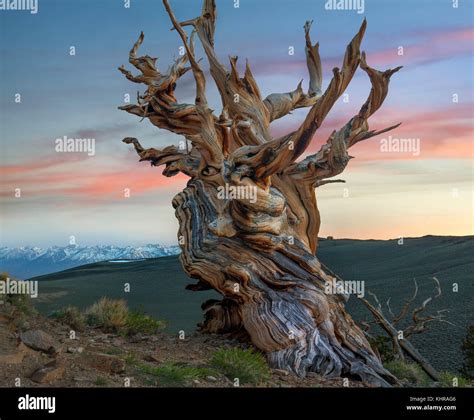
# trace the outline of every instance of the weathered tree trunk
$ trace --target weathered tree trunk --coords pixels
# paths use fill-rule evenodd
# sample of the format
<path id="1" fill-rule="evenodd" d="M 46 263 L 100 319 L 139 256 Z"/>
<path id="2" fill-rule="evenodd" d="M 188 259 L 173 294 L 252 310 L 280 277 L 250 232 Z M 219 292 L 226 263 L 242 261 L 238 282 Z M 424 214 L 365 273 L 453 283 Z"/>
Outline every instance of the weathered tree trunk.
<path id="1" fill-rule="evenodd" d="M 356 143 L 397 126 L 375 132 L 368 129 L 367 119 L 380 107 L 387 93 L 390 76 L 398 69 L 380 72 L 369 67 L 359 49 L 366 25 L 365 21 L 347 48 L 341 71 L 335 67 L 333 77 L 325 92 L 321 91 L 322 75 L 318 44 L 312 45 L 309 34 L 310 22 L 305 25 L 307 63 L 310 79 L 308 92 L 304 93 L 300 83 L 294 92 L 270 95 L 263 99 L 247 63 L 243 79 L 238 76 L 235 57 L 231 58 L 229 71 L 220 63 L 214 51 L 214 28 L 216 16 L 214 1 L 205 0 L 202 16 L 179 24 L 168 3 L 164 0 L 165 7 L 186 49 L 186 55 L 178 59 L 167 74 L 161 74 L 155 66 L 156 58 L 135 56 L 143 40 L 143 33 L 130 52 L 130 62 L 143 73 L 136 77 L 122 67 L 120 69 L 129 80 L 149 85 L 138 104 L 120 107 L 128 112 L 147 118 L 155 125 L 182 135 L 192 144 L 192 149 L 170 146 L 164 149 L 144 149 L 136 138 L 125 138 L 124 142 L 133 144 L 141 159 L 150 161 L 153 166 L 165 165 L 164 175 L 171 176 L 181 171 L 191 178 L 186 188 L 174 198 L 173 203 L 180 226 L 178 237 L 182 248 L 181 261 L 188 275 L 199 281 L 188 288 L 194 290 L 215 289 L 223 295 L 223 300 L 206 302 L 203 331 L 220 332 L 244 329 L 256 347 L 265 352 L 271 365 L 304 376 L 308 370 L 327 376 L 347 376 L 361 379 L 375 385 L 386 386 L 397 381 L 383 367 L 359 328 L 345 310 L 344 295 L 326 293 L 326 285 L 335 281 L 334 277 L 326 274 L 315 256 L 320 220 L 314 188 L 333 181 L 326 179 L 342 173 L 350 158 L 346 150 Z M 334 132 L 318 152 L 299 161 L 328 112 L 346 88 L 359 65 L 369 76 L 373 87 L 364 106 L 343 128 Z M 194 36 L 196 32 L 208 58 L 212 76 L 222 97 L 223 109 L 219 118 L 207 106 L 204 74 L 194 55 Z M 269 129 L 270 123 L 299 107 L 312 107 L 301 127 L 284 137 L 272 139 Z M 197 90 L 195 104 L 178 104 L 174 96 L 176 82 L 189 68 L 193 72 Z M 194 28 L 190 41 L 182 27 L 190 25 Z"/>

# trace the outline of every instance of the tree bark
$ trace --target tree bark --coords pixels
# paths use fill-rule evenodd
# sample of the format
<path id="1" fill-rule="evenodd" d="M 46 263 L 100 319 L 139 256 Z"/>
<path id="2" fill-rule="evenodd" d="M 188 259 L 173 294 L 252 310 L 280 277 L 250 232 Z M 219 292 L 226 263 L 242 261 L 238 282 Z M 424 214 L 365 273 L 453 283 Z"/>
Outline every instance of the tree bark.
<path id="1" fill-rule="evenodd" d="M 135 57 L 143 39 L 143 33 L 130 53 L 130 60 L 144 75 L 135 77 L 121 66 L 120 71 L 130 80 L 147 84 L 148 88 L 137 104 L 120 107 L 127 112 L 147 118 L 155 125 L 182 135 L 193 145 L 189 151 L 170 146 L 162 150 L 143 148 L 136 138 L 124 138 L 125 143 L 133 144 L 142 161 L 150 161 L 153 166 L 165 165 L 164 175 L 169 177 L 181 171 L 190 177 L 187 187 L 172 200 L 180 226 L 178 236 L 182 248 L 181 261 L 187 274 L 199 281 L 187 288 L 198 291 L 213 288 L 223 295 L 223 300 L 204 303 L 205 319 L 202 329 L 213 333 L 244 329 L 254 345 L 266 354 L 270 365 L 304 376 L 309 370 L 325 376 L 345 376 L 361 379 L 376 386 L 388 386 L 397 380 L 384 368 L 360 329 L 345 310 L 345 296 L 326 293 L 326 286 L 336 280 L 324 271 L 316 256 L 320 219 L 314 188 L 337 180 L 327 180 L 342 172 L 349 161 L 348 148 L 383 131 L 369 131 L 367 120 L 381 105 L 387 93 L 390 76 L 399 68 L 380 72 L 369 67 L 359 49 L 366 26 L 365 21 L 347 48 L 341 69 L 335 68 L 327 89 L 322 93 L 322 74 L 318 48 L 310 39 L 310 21 L 304 25 L 308 69 L 310 80 L 308 92 L 304 94 L 300 83 L 294 92 L 270 95 L 263 100 L 247 61 L 244 77 L 238 76 L 236 56 L 230 59 L 230 70 L 220 63 L 214 51 L 214 28 L 217 14 L 213 0 L 205 0 L 201 17 L 179 23 L 168 2 L 164 0 L 165 8 L 186 49 L 186 55 L 172 67 L 170 74 L 161 74 L 150 57 Z M 359 64 L 372 81 L 372 89 L 365 105 L 341 130 L 335 132 L 316 154 L 299 161 L 327 114 L 350 82 Z M 204 74 L 194 54 L 193 37 L 198 36 L 209 62 L 211 75 L 221 95 L 223 107 L 220 117 L 207 107 Z M 273 139 L 269 130 L 270 123 L 301 107 L 311 107 L 301 127 L 285 136 Z M 195 105 L 177 103 L 173 93 L 177 80 L 190 68 L 196 81 Z M 184 26 L 193 26 L 193 33 L 189 41 Z M 184 67 L 187 59 L 191 67 Z"/>

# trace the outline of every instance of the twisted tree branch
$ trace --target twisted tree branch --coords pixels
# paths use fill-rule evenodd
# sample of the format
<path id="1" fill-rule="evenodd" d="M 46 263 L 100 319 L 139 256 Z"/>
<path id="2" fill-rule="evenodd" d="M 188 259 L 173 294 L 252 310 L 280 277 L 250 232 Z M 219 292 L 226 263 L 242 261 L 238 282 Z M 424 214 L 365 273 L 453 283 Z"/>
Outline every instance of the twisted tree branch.
<path id="1" fill-rule="evenodd" d="M 360 66 L 369 76 L 372 86 L 371 91 L 366 101 L 357 114 L 344 126 L 340 129 L 333 132 L 327 141 L 316 154 L 311 155 L 302 161 L 288 167 L 284 172 L 300 179 L 312 183 L 316 183 L 320 180 L 338 175 L 344 170 L 351 158 L 348 154 L 348 149 L 358 142 L 362 141 L 398 127 L 400 124 L 395 125 L 378 131 L 369 130 L 368 122 L 368 118 L 376 112 L 382 104 L 388 92 L 388 87 L 391 75 L 402 68 L 399 67 L 381 72 L 368 66 L 366 62 L 365 53 L 361 55 Z"/>
<path id="2" fill-rule="evenodd" d="M 294 91 L 286 93 L 277 93 L 269 95 L 265 98 L 264 103 L 269 112 L 269 118 L 270 122 L 274 120 L 282 117 L 288 114 L 295 109 L 305 107 L 313 106 L 320 97 L 322 93 L 321 89 L 322 83 L 322 72 L 321 61 L 319 53 L 319 43 L 312 45 L 310 34 L 310 29 L 313 21 L 307 21 L 304 26 L 306 43 L 305 48 L 306 59 L 308 71 L 310 78 L 308 92 L 305 94 L 302 89 L 302 82 L 300 82 Z"/>

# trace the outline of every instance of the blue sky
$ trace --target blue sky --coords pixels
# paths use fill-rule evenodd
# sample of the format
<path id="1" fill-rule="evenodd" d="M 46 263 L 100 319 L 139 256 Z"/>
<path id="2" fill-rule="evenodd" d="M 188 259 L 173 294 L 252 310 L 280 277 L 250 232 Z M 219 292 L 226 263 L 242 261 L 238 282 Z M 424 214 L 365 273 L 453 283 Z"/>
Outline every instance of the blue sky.
<path id="1" fill-rule="evenodd" d="M 119 65 L 128 63 L 128 51 L 142 30 L 146 37 L 140 53 L 159 57 L 158 67 L 165 70 L 181 45 L 160 0 L 131 0 L 131 8 L 125 8 L 123 0 L 79 1 L 40 0 L 37 15 L 24 11 L 0 11 L 1 57 L 0 101 L 2 245 L 66 245 L 71 234 L 82 244 L 113 243 L 175 242 L 177 226 L 170 200 L 185 184 L 185 177 L 163 178 L 159 171 L 137 162 L 135 154 L 119 141 L 126 136 L 138 137 L 145 145 L 158 147 L 175 143 L 180 139 L 117 109 L 127 93 L 134 99 L 138 88 L 116 70 Z M 363 44 L 370 65 L 380 69 L 405 65 L 404 69 L 393 77 L 388 99 L 370 122 L 372 129 L 403 121 L 402 127 L 391 135 L 421 138 L 421 156 L 380 154 L 378 137 L 353 149 L 354 159 L 343 175 L 346 185 L 333 184 L 318 189 L 323 235 L 364 238 L 385 238 L 431 234 L 473 234 L 472 207 L 473 2 L 460 0 L 456 9 L 450 0 L 365 0 L 363 15 L 351 10 L 325 10 L 325 1 L 258 1 L 242 0 L 236 9 L 233 0 L 217 0 L 218 16 L 215 47 L 224 63 L 228 55 L 239 55 L 241 67 L 247 57 L 263 94 L 293 90 L 300 79 L 308 80 L 304 59 L 304 20 L 313 19 L 312 39 L 319 42 L 326 87 L 333 67 L 341 64 L 345 46 L 356 32 L 364 16 L 369 21 Z M 359 71 L 348 89 L 349 103 L 338 102 L 307 152 L 315 152 L 333 129 L 347 122 L 364 101 L 371 87 L 364 72 Z M 97 150 L 96 156 L 58 156 L 53 147 L 56 137 L 95 137 Z M 169 1 L 180 21 L 199 15 L 201 1 Z M 300 110 L 274 124 L 275 133 L 287 132 L 299 124 L 308 110 Z M 190 73 L 178 85 L 179 100 L 193 102 L 194 86 Z M 220 101 L 214 86 L 208 82 L 210 103 L 218 113 Z M 131 188 L 131 198 L 123 199 L 122 188 Z M 21 188 L 21 198 L 14 197 L 15 188 Z M 21 93 L 21 104 L 14 101 L 16 93 Z M 70 47 L 75 46 L 76 56 L 69 56 Z M 404 48 L 404 56 L 397 55 L 399 46 Z M 453 104 L 452 95 L 457 94 L 460 100 Z M 349 200 L 350 206 L 341 205 L 341 200 Z M 290 46 L 294 47 L 294 55 L 287 54 Z"/>

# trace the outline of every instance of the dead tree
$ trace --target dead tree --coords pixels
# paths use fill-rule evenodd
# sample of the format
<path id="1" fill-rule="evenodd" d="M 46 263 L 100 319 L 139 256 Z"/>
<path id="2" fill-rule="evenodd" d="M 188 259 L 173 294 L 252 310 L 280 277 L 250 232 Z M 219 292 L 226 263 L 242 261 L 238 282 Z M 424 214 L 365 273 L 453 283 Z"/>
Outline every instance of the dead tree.
<path id="1" fill-rule="evenodd" d="M 383 312 L 382 304 L 374 293 L 369 292 L 377 305 L 374 305 L 364 298 L 359 298 L 362 302 L 369 310 L 374 317 L 374 321 L 364 323 L 366 335 L 368 335 L 371 324 L 378 324 L 387 334 L 391 340 L 394 354 L 397 359 L 405 360 L 405 353 L 422 367 L 429 376 L 435 380 L 439 380 L 439 375 L 431 365 L 417 350 L 407 339 L 414 334 L 419 334 L 427 331 L 429 322 L 435 321 L 453 324 L 445 319 L 445 314 L 448 310 L 438 310 L 434 315 L 422 315 L 429 303 L 438 298 L 442 295 L 441 287 L 437 278 L 433 277 L 436 287 L 436 293 L 423 301 L 419 306 L 415 306 L 411 312 L 411 323 L 403 328 L 398 328 L 399 323 L 407 318 L 410 310 L 416 299 L 418 294 L 418 283 L 414 280 L 415 287 L 412 297 L 406 300 L 399 313 L 396 316 L 392 311 L 390 304 L 390 298 L 387 300 L 386 305 L 391 318 L 390 320 Z"/>
<path id="2" fill-rule="evenodd" d="M 347 47 L 341 68 L 335 68 L 327 89 L 322 90 L 322 70 L 318 44 L 313 44 L 310 37 L 311 21 L 304 25 L 309 86 L 305 93 L 301 81 L 293 92 L 271 94 L 264 99 L 247 61 L 243 77 L 238 74 L 237 57 L 230 57 L 230 67 L 223 65 L 214 51 L 216 12 L 214 0 L 205 0 L 201 16 L 179 23 L 168 2 L 164 0 L 164 6 L 187 53 L 176 60 L 166 73 L 161 73 L 156 64 L 157 58 L 136 55 L 145 37 L 142 33 L 130 52 L 129 62 L 142 73 L 136 76 L 121 66 L 120 70 L 130 81 L 148 85 L 136 104 L 119 107 L 127 112 L 149 120 L 155 126 L 183 136 L 192 145 L 191 149 L 169 146 L 163 149 L 143 148 L 137 139 L 128 137 L 123 141 L 133 145 L 141 161 L 149 161 L 154 166 L 165 165 L 164 176 L 172 176 L 180 172 L 190 177 L 185 189 L 174 197 L 173 204 L 180 225 L 178 235 L 182 250 L 180 258 L 186 274 L 198 281 L 188 289 L 197 290 L 216 289 L 223 297 L 221 301 L 209 301 L 204 304 L 205 318 L 202 329 L 213 333 L 244 329 L 254 345 L 266 354 L 270 365 L 304 376 L 308 370 L 327 376 L 344 375 L 361 379 L 372 384 L 386 386 L 397 380 L 383 367 L 360 329 L 346 312 L 344 297 L 325 293 L 325 283 L 335 281 L 322 268 L 316 254 L 320 220 L 314 188 L 335 181 L 327 179 L 342 173 L 350 159 L 348 149 L 358 143 L 399 126 L 369 131 L 368 119 L 382 104 L 387 94 L 390 77 L 401 67 L 381 72 L 370 67 L 360 47 L 366 27 L 365 20 Z M 359 66 L 368 76 L 372 85 L 367 101 L 347 124 L 333 132 L 318 152 L 299 160 L 333 106 L 346 89 Z M 218 116 L 207 106 L 205 74 L 194 52 L 194 39 L 196 35 L 203 47 L 210 69 L 210 74 L 222 98 L 222 112 Z M 269 124 L 301 107 L 309 107 L 309 112 L 299 128 L 279 138 L 272 138 Z M 179 79 L 188 71 L 192 72 L 196 86 L 195 104 L 178 103 L 174 93 Z M 184 27 L 192 27 L 190 38 Z M 224 188 L 233 194 L 221 195 Z"/>

